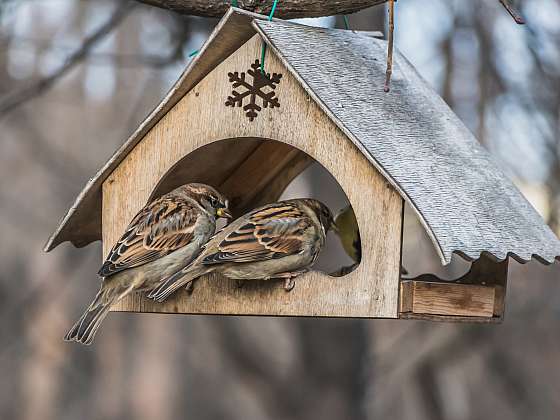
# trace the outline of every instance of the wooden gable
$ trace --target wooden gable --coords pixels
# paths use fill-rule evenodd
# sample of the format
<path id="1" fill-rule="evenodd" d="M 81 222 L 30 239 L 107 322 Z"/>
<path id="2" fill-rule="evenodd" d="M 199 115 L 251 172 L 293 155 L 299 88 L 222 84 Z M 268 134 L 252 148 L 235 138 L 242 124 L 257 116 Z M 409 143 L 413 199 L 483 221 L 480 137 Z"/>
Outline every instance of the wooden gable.
<path id="1" fill-rule="evenodd" d="M 357 216 L 361 234 L 363 260 L 356 270 L 344 277 L 335 278 L 319 272 L 311 272 L 297 279 L 297 286 L 287 294 L 278 283 L 263 285 L 259 282 L 251 282 L 241 289 L 235 282 L 220 278 L 203 278 L 196 284 L 194 293 L 190 296 L 182 291 L 161 305 L 137 294 L 127 298 L 113 310 L 174 313 L 374 317 L 397 318 L 398 304 L 403 200 L 369 161 L 309 96 L 273 52 L 266 53 L 266 72 L 283 74 L 277 90 L 280 108 L 264 108 L 253 122 L 248 119 L 241 108 L 226 107 L 224 102 L 232 90 L 227 73 L 246 71 L 261 54 L 262 41 L 257 34 L 214 69 L 179 101 L 145 136 L 130 152 L 103 183 L 102 202 L 103 250 L 105 256 L 136 212 L 152 197 L 168 191 L 181 183 L 195 181 L 211 183 L 232 199 L 234 210 L 239 213 L 257 205 L 277 199 L 289 182 L 313 159 L 323 165 L 336 179 L 344 190 Z"/>

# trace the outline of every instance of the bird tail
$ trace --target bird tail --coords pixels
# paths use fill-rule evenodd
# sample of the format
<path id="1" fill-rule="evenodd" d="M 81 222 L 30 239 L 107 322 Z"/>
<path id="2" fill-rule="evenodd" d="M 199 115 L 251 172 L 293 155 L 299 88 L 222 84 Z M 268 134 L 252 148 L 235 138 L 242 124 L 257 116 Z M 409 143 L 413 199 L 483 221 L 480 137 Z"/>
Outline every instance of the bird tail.
<path id="1" fill-rule="evenodd" d="M 190 281 L 194 280 L 204 274 L 208 273 L 209 269 L 206 267 L 200 267 L 197 263 L 184 268 L 164 280 L 148 294 L 148 297 L 162 303 L 172 294 L 179 289 L 184 286 Z"/>
<path id="2" fill-rule="evenodd" d="M 93 301 L 80 318 L 68 332 L 63 339 L 66 341 L 75 341 L 88 346 L 92 343 L 96 333 L 102 322 L 107 315 L 112 305 L 124 295 L 124 293 L 119 293 L 119 288 L 108 288 L 104 284 Z"/>

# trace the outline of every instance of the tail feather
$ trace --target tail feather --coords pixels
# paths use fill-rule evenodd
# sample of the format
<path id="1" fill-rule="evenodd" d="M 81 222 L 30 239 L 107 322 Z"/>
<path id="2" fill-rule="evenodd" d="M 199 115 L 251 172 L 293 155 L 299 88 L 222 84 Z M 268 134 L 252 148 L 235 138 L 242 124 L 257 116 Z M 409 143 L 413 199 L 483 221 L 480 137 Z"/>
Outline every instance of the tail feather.
<path id="1" fill-rule="evenodd" d="M 89 345 L 92 343 L 96 333 L 101 323 L 107 315 L 113 303 L 117 300 L 118 296 L 114 291 L 107 291 L 102 288 L 98 293 L 95 299 L 80 318 L 68 332 L 63 339 L 69 341 L 75 341 L 85 345 Z"/>
<path id="2" fill-rule="evenodd" d="M 188 282 L 197 278 L 206 272 L 205 270 L 189 268 L 181 270 L 165 279 L 147 295 L 148 297 L 162 303 L 172 294 L 179 289 L 187 284 Z"/>

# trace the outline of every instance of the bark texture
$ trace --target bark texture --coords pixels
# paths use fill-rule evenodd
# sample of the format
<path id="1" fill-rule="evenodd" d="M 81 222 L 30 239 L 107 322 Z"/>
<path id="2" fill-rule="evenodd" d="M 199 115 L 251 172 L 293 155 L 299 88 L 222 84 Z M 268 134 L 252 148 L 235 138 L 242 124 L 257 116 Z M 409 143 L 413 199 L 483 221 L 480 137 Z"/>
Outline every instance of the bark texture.
<path id="1" fill-rule="evenodd" d="M 275 17 L 287 19 L 293 18 L 316 17 L 353 13 L 372 6 L 384 3 L 388 0 L 340 0 L 335 2 L 326 0 L 283 0 L 278 6 L 275 12 Z M 167 9 L 180 14 L 208 17 L 221 17 L 233 3 L 227 0 L 136 0 L 149 5 Z M 237 0 L 237 7 L 253 12 L 261 14 L 268 14 L 275 0 Z"/>

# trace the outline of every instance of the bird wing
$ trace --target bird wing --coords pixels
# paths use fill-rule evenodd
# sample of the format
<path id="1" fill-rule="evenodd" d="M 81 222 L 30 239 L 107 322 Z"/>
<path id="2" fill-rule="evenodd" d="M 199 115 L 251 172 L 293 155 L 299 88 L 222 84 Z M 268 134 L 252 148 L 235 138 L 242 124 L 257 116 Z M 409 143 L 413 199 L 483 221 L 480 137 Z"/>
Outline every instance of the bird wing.
<path id="1" fill-rule="evenodd" d="M 194 229 L 198 218 L 201 214 L 201 210 L 194 204 L 183 200 L 179 200 L 168 197 L 162 197 L 144 207 L 134 218 L 122 236 L 113 247 L 98 273 L 101 277 L 106 277 L 127 269 L 145 264 L 167 255 L 176 250 L 190 243 L 194 235 Z"/>
<path id="2" fill-rule="evenodd" d="M 206 256 L 201 263 L 208 265 L 229 262 L 241 263 L 254 262 L 273 259 L 302 252 L 304 248 L 304 232 L 312 223 L 308 215 L 291 203 L 281 203 L 260 209 L 250 214 L 246 221 L 227 234 L 217 247 L 219 251 Z"/>

